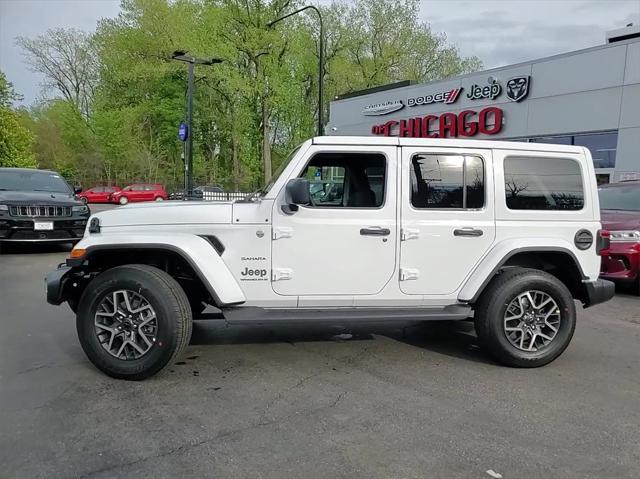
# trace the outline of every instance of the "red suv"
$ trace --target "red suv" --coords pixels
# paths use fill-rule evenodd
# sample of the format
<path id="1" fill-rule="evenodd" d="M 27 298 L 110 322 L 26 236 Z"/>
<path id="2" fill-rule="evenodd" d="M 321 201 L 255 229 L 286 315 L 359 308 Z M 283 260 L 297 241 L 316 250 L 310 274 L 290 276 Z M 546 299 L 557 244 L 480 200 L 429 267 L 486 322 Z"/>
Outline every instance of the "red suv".
<path id="1" fill-rule="evenodd" d="M 75 196 L 85 204 L 90 203 L 109 203 L 111 194 L 120 191 L 120 188 L 117 186 L 98 186 L 85 190 Z"/>
<path id="2" fill-rule="evenodd" d="M 134 184 L 126 187 L 120 191 L 111 194 L 110 199 L 111 203 L 117 203 L 124 205 L 130 202 L 153 201 L 162 201 L 168 199 L 168 196 L 164 186 L 160 184 Z"/>
<path id="3" fill-rule="evenodd" d="M 621 183 L 602 185 L 599 189 L 602 227 L 611 232 L 609 255 L 602 257 L 601 277 L 615 281 L 633 284 L 635 293 L 640 295 L 640 181 L 631 181 Z"/>

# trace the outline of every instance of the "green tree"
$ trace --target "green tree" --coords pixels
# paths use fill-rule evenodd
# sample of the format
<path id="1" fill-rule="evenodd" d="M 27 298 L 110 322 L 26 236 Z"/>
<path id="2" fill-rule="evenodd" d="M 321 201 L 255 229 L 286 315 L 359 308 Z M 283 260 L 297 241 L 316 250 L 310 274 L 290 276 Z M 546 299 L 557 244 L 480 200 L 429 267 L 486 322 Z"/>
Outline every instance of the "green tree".
<path id="1" fill-rule="evenodd" d="M 269 29 L 266 24 L 304 4 L 298 0 L 123 0 L 119 16 L 101 21 L 93 37 L 76 31 L 56 31 L 52 38 L 20 39 L 33 67 L 41 71 L 56 66 L 47 79 L 59 90 L 62 100 L 50 101 L 31 112 L 30 130 L 35 134 L 35 153 L 41 164 L 63 169 L 77 181 L 121 184 L 136 181 L 159 181 L 175 189 L 183 184 L 182 144 L 177 138 L 177 126 L 185 117 L 186 65 L 170 60 L 173 50 L 185 50 L 199 58 L 216 57 L 225 60 L 221 65 L 195 67 L 196 85 L 194 100 L 194 174 L 196 183 L 220 184 L 229 189 L 254 189 L 260 186 L 294 146 L 315 133 L 318 107 L 318 20 L 312 15 L 298 14 Z M 418 0 L 341 0 L 322 8 L 326 28 L 325 105 L 336 95 L 400 80 L 429 81 L 479 69 L 479 59 L 463 57 L 444 35 L 431 32 L 429 25 L 418 20 Z"/>
<path id="2" fill-rule="evenodd" d="M 32 151 L 33 136 L 29 130 L 22 124 L 20 114 L 12 109 L 13 102 L 22 98 L 13 88 L 13 86 L 6 78 L 4 73 L 0 71 L 0 167 L 25 167 L 34 168 L 38 166 Z"/>

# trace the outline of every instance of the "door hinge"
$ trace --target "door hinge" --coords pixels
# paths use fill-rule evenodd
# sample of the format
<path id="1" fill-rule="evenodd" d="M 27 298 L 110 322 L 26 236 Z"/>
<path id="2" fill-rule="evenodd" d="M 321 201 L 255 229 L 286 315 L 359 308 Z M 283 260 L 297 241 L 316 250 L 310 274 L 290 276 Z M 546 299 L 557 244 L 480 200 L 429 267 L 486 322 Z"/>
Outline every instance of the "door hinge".
<path id="1" fill-rule="evenodd" d="M 416 228 L 402 228 L 401 231 L 401 240 L 403 241 L 407 241 L 407 240 L 419 238 L 420 230 Z"/>
<path id="2" fill-rule="evenodd" d="M 293 270 L 289 268 L 273 268 L 272 271 L 272 281 L 287 280 L 292 279 L 293 277 Z"/>
<path id="3" fill-rule="evenodd" d="M 418 269 L 406 268 L 401 268 L 400 271 L 400 281 L 416 280 L 418 279 L 420 274 Z"/>
<path id="4" fill-rule="evenodd" d="M 289 227 L 274 227 L 273 230 L 272 239 L 275 240 L 283 238 L 291 238 L 293 235 L 293 229 Z"/>

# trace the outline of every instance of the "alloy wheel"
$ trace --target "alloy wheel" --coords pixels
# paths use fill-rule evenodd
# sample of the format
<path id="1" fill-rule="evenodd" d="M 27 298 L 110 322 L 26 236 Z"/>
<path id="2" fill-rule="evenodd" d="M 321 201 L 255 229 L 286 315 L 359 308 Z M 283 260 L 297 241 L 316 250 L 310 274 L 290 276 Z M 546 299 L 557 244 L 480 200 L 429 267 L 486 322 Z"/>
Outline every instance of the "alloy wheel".
<path id="1" fill-rule="evenodd" d="M 158 323 L 156 313 L 146 298 L 140 294 L 130 290 L 116 290 L 104 297 L 97 307 L 94 320 L 94 327 L 97 338 L 104 349 L 113 356 L 122 360 L 133 360 L 138 359 L 147 354 L 157 339 Z"/>
<path id="2" fill-rule="evenodd" d="M 504 331 L 507 338 L 512 345 L 520 350 L 528 352 L 538 352 L 549 347 L 559 331 L 561 319 L 560 310 L 555 300 L 547 293 L 536 290 L 530 290 L 517 295 L 508 305 L 504 315 Z"/>

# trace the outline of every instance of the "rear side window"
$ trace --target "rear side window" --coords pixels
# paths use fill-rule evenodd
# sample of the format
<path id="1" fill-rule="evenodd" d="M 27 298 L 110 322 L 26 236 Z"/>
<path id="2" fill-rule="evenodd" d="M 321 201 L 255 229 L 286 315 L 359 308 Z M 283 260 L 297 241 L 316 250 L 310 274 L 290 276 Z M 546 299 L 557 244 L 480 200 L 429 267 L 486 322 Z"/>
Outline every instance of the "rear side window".
<path id="1" fill-rule="evenodd" d="M 482 159 L 476 156 L 431 154 L 419 154 L 412 157 L 410 178 L 411 184 L 411 204 L 416 208 L 453 209 L 478 209 L 484 207 L 485 195 L 484 163 Z"/>
<path id="2" fill-rule="evenodd" d="M 566 158 L 552 158 L 513 156 L 505 158 L 504 165 L 505 191 L 507 208 L 514 210 L 581 210 L 584 206 L 584 196 L 582 175 L 579 164 L 574 160 Z"/>

